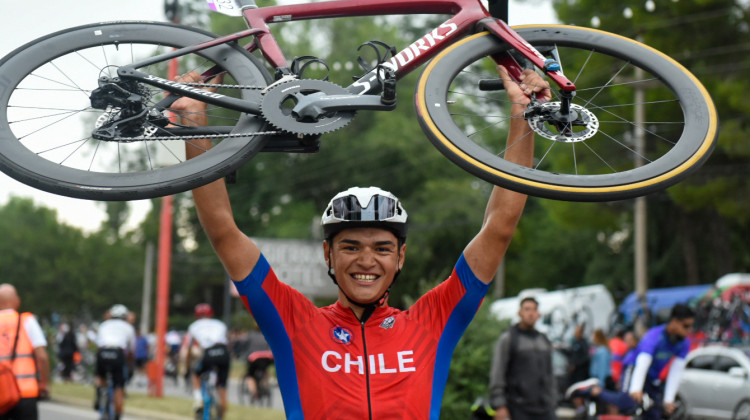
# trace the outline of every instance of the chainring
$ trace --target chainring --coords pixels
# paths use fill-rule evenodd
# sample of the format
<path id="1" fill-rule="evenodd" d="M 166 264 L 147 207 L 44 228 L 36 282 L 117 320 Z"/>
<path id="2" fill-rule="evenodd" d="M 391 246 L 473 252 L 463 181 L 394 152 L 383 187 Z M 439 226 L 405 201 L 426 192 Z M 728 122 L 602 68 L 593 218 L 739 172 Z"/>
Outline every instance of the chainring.
<path id="1" fill-rule="evenodd" d="M 315 118 L 301 118 L 291 111 L 301 98 L 311 94 L 322 93 L 326 95 L 347 95 L 351 93 L 339 85 L 327 81 L 308 79 L 302 79 L 281 83 L 268 90 L 263 97 L 261 104 L 261 114 L 271 124 L 279 130 L 298 135 L 318 135 L 334 131 L 344 127 L 355 117 L 355 111 L 337 111 L 323 114 Z"/>

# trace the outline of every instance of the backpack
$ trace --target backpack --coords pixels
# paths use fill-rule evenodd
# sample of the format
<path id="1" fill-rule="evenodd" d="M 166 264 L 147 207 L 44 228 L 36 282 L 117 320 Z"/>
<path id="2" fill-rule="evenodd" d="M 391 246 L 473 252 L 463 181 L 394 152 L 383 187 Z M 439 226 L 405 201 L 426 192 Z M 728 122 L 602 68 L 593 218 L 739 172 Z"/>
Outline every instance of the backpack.
<path id="1" fill-rule="evenodd" d="M 10 363 L 0 363 L 0 414 L 5 414 L 18 404 L 21 398 L 20 390 L 16 381 L 15 373 L 13 372 L 12 367 L 15 357 L 16 348 L 18 339 L 18 335 L 20 330 L 21 317 L 19 313 L 19 317 L 17 329 L 10 360 Z"/>

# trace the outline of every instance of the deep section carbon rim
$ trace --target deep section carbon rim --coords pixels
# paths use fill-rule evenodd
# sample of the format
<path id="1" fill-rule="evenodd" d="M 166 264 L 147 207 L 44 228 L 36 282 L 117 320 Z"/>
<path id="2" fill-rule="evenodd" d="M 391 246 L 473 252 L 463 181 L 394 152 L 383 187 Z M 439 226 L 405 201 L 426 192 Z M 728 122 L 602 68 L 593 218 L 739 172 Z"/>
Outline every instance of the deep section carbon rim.
<path id="1" fill-rule="evenodd" d="M 416 98 L 420 123 L 430 139 L 451 160 L 469 172 L 492 183 L 533 195 L 556 199 L 594 201 L 630 198 L 664 188 L 675 183 L 697 168 L 709 155 L 717 136 L 717 115 L 711 99 L 697 79 L 670 58 L 646 46 L 622 37 L 595 30 L 560 26 L 529 27 L 515 28 L 523 38 L 546 54 L 557 56 L 565 74 L 578 86 L 573 105 L 581 120 L 566 136 L 561 136 L 561 127 L 549 119 L 531 120 L 536 133 L 534 168 L 528 169 L 507 161 L 503 157 L 507 149 L 530 138 L 505 140 L 510 119 L 523 117 L 511 114 L 505 91 L 481 91 L 478 82 L 498 78 L 494 57 L 508 49 L 488 33 L 478 34 L 458 42 L 441 53 L 428 65 L 419 82 Z M 559 107 L 559 94 L 553 87 L 553 97 L 548 106 Z"/>

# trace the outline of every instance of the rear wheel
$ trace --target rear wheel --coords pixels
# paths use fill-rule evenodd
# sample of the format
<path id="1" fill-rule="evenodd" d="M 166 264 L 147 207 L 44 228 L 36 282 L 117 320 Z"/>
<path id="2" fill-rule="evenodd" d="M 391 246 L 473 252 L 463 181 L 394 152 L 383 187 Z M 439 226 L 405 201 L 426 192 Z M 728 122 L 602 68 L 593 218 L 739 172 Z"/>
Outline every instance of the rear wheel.
<path id="1" fill-rule="evenodd" d="M 172 24 L 131 22 L 88 25 L 55 33 L 21 47 L 0 61 L 0 170 L 19 181 L 49 192 L 79 198 L 102 200 L 127 200 L 157 197 L 187 190 L 214 180 L 232 171 L 260 151 L 267 138 L 262 136 L 220 137 L 213 139 L 215 145 L 209 152 L 188 161 L 184 158 L 186 144 L 196 144 L 192 140 L 174 138 L 175 127 L 166 127 L 165 113 L 153 111 L 153 106 L 164 97 L 164 91 L 145 84 L 135 84 L 128 92 L 139 96 L 138 109 L 145 111 L 118 131 L 119 140 L 103 140 L 92 137 L 94 129 L 110 126 L 126 117 L 124 108 L 95 109 L 90 98 L 101 77 L 115 78 L 121 66 L 213 39 L 210 33 Z M 260 87 L 266 86 L 272 78 L 254 56 L 235 44 L 224 44 L 179 57 L 179 75 L 193 70 L 202 73 L 218 64 L 225 72 L 219 94 L 255 101 L 260 101 Z M 226 133 L 230 131 L 245 133 L 262 132 L 266 124 L 261 118 L 208 105 L 209 124 L 205 133 Z M 137 70 L 168 80 L 168 62 L 160 62 Z M 257 87 L 240 89 L 239 85 Z"/>
<path id="2" fill-rule="evenodd" d="M 571 106 L 577 118 L 572 124 L 559 118 L 561 99 L 554 88 L 552 100 L 543 106 L 539 115 L 528 120 L 537 135 L 534 163 L 531 169 L 504 160 L 505 151 L 520 142 L 530 141 L 533 136 L 505 141 L 510 120 L 524 115 L 510 115 L 510 105 L 504 92 L 488 92 L 479 89 L 480 81 L 498 79 L 495 58 L 507 51 L 508 46 L 489 33 L 481 33 L 463 39 L 442 52 L 426 67 L 417 87 L 416 104 L 421 127 L 438 149 L 456 164 L 473 174 L 494 184 L 536 196 L 565 200 L 597 201 L 623 199 L 639 196 L 673 185 L 699 167 L 709 156 L 717 136 L 717 115 L 710 96 L 696 78 L 668 56 L 627 38 L 592 29 L 561 26 L 531 26 L 515 28 L 523 38 L 542 52 L 559 61 L 565 74 L 576 84 L 577 90 Z"/>
<path id="3" fill-rule="evenodd" d="M 735 407 L 732 418 L 734 420 L 750 420 L 750 400 L 743 400 Z"/>

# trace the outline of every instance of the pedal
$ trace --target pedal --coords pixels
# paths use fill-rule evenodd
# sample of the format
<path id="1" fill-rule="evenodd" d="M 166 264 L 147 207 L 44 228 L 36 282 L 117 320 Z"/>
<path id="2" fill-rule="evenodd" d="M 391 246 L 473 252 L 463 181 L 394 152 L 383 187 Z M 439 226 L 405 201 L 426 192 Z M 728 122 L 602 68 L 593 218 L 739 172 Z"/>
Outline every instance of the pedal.
<path id="1" fill-rule="evenodd" d="M 382 88 L 381 97 L 381 103 L 388 105 L 394 105 L 396 101 L 396 78 L 395 71 L 390 67 L 379 64 L 377 72 L 378 78 Z"/>

